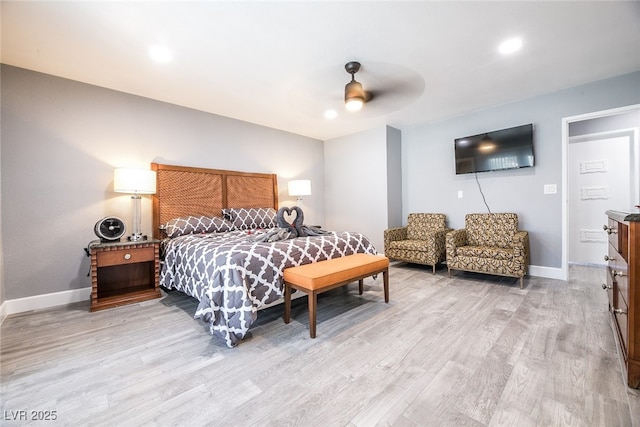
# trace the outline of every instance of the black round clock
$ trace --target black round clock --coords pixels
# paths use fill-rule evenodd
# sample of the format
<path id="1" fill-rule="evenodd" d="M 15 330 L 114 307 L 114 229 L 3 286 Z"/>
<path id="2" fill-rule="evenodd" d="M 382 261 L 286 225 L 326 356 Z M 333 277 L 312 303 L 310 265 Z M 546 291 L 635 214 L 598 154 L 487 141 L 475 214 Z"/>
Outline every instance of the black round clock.
<path id="1" fill-rule="evenodd" d="M 126 231 L 126 227 L 124 223 L 120 218 L 114 217 L 106 217 L 96 222 L 94 229 L 95 234 L 99 237 L 102 242 L 106 242 L 119 241 Z"/>

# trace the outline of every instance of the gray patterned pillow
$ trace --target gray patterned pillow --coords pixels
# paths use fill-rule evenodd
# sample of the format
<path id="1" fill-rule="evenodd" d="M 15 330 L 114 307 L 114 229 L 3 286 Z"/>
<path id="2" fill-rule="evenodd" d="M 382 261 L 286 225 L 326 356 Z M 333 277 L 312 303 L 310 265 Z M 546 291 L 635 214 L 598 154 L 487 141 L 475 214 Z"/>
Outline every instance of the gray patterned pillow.
<path id="1" fill-rule="evenodd" d="M 225 232 L 233 230 L 233 225 L 225 219 L 217 217 L 195 216 L 189 216 L 172 219 L 162 226 L 160 228 L 164 230 L 167 236 L 171 238 L 189 234 L 194 234 L 218 232 Z"/>
<path id="2" fill-rule="evenodd" d="M 222 211 L 225 218 L 233 223 L 233 227 L 240 230 L 255 229 L 261 228 L 262 229 L 276 227 L 276 211 L 272 208 L 225 208 Z"/>

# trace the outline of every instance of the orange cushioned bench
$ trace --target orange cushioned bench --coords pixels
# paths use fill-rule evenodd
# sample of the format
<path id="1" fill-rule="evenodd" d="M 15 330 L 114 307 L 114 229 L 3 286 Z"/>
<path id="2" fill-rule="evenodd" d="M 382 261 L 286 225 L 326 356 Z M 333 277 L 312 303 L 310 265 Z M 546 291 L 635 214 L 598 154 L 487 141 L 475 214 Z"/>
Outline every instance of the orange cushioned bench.
<path id="1" fill-rule="evenodd" d="M 336 258 L 284 269 L 285 299 L 285 308 L 284 319 L 285 323 L 290 323 L 291 299 L 291 288 L 299 290 L 308 294 L 309 319 L 310 338 L 316 338 L 316 317 L 317 295 L 321 293 L 347 284 L 355 280 L 359 280 L 359 294 L 363 293 L 363 279 L 376 274 L 382 273 L 384 290 L 385 302 L 389 302 L 389 286 L 388 273 L 389 261 L 387 257 L 360 253 Z"/>

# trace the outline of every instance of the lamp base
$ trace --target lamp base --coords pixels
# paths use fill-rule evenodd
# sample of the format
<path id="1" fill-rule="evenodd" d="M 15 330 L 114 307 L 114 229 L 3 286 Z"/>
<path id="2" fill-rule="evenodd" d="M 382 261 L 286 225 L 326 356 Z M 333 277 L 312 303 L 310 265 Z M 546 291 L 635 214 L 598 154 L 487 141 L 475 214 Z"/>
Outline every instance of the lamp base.
<path id="1" fill-rule="evenodd" d="M 138 234 L 133 234 L 127 237 L 128 242 L 129 241 L 133 241 L 131 242 L 138 241 L 145 241 L 147 240 L 147 236 L 146 235 Z"/>

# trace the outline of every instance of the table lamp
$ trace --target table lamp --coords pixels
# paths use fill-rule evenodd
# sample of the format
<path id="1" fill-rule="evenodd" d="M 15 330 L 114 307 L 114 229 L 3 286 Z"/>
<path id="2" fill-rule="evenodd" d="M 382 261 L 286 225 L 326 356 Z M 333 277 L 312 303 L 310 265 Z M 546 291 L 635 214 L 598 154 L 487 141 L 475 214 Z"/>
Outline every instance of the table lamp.
<path id="1" fill-rule="evenodd" d="M 145 169 L 117 168 L 114 171 L 114 192 L 132 194 L 131 198 L 133 207 L 133 224 L 132 235 L 128 237 L 129 241 L 145 240 L 147 236 L 143 236 L 141 230 L 141 194 L 154 194 L 156 190 L 156 175 L 155 171 Z"/>
<path id="2" fill-rule="evenodd" d="M 289 196 L 296 196 L 296 204 L 302 209 L 302 196 L 311 195 L 311 180 L 293 180 L 288 182 L 288 192 Z"/>

